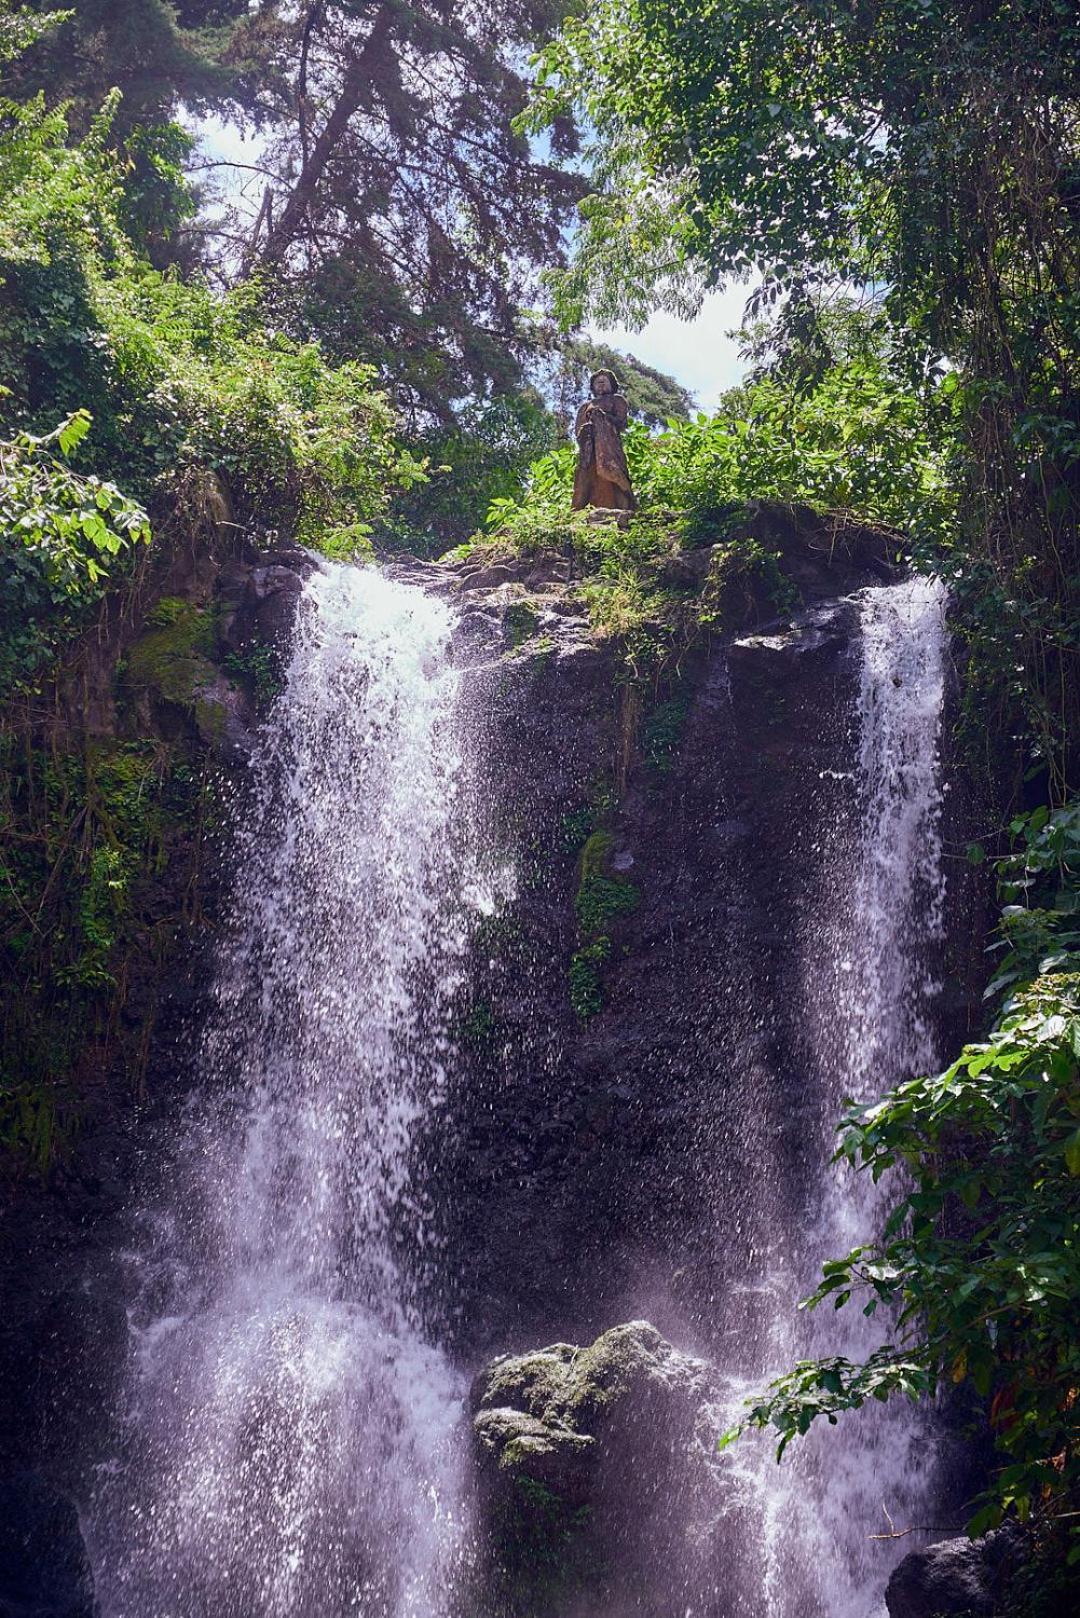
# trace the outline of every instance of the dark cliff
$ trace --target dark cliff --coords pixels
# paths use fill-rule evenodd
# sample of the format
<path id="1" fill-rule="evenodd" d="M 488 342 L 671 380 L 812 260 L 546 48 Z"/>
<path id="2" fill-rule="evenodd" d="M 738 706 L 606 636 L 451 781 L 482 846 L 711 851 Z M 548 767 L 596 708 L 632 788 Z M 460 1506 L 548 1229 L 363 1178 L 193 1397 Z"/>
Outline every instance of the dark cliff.
<path id="1" fill-rule="evenodd" d="M 823 955 L 821 917 L 849 903 L 844 855 L 855 833 L 859 625 L 854 592 L 891 576 L 875 533 L 855 530 L 835 549 L 811 516 L 768 512 L 768 537 L 801 601 L 781 622 L 769 597 L 748 590 L 724 631 L 701 638 L 658 687 L 631 680 L 615 643 L 596 643 L 572 588 L 536 561 L 456 579 L 448 587 L 461 602 L 460 651 L 469 666 L 480 803 L 494 805 L 478 835 L 516 876 L 515 896 L 480 927 L 468 992 L 459 1008 L 460 1082 L 422 1149 L 447 1253 L 457 1336 L 468 1354 L 566 1335 L 580 1341 L 614 1321 L 645 1313 L 678 1341 L 706 1349 L 722 1327 L 721 1299 L 754 1272 L 756 1257 L 745 1245 L 761 1198 L 783 1197 L 792 1221 L 805 1220 L 830 1137 L 807 1118 L 803 1078 L 821 1057 L 840 984 Z M 961 859 L 982 799 L 950 744 L 946 719 L 947 922 L 932 970 L 942 986 L 933 1010 L 943 1051 L 977 1026 L 989 905 L 985 881 Z M 743 1207 L 739 1228 L 722 1212 Z"/>
<path id="2" fill-rule="evenodd" d="M 432 1329 L 471 1368 L 492 1352 L 530 1348 L 558 1337 L 586 1343 L 615 1322 L 645 1315 L 681 1349 L 707 1355 L 760 1309 L 763 1254 L 755 1243 L 766 1202 L 794 1229 L 813 1219 L 832 1123 L 809 1098 L 843 983 L 820 958 L 830 914 L 850 904 L 844 855 L 854 836 L 859 622 L 854 592 L 895 578 L 879 534 L 848 527 L 841 538 L 811 514 L 763 510 L 754 523 L 790 589 L 785 606 L 752 580 L 727 593 L 723 620 L 693 638 L 657 679 L 639 679 L 616 640 L 595 637 L 567 557 L 448 568 L 401 563 L 395 572 L 456 602 L 456 657 L 466 672 L 473 841 L 494 895 L 473 935 L 468 970 L 455 1004 L 450 1085 L 416 1136 L 414 1186 L 430 1215 L 425 1307 Z M 33 1472 L 69 1490 L 106 1451 L 114 1389 L 128 1349 L 120 1263 L 136 1189 L 183 1102 L 229 847 L 225 826 L 242 809 L 246 756 L 270 706 L 306 561 L 303 555 L 214 554 L 214 548 L 176 558 L 146 583 L 132 610 L 112 618 L 44 705 L 12 717 L 12 732 L 28 756 L 153 760 L 154 829 L 137 826 L 123 909 L 101 967 L 108 981 L 78 985 L 33 1008 L 39 1025 L 65 1018 L 74 1035 L 67 1087 L 76 1123 L 55 1146 L 47 1172 L 9 1178 L 0 1261 L 7 1303 L 0 1366 L 10 1403 L 3 1426 L 2 1473 Z M 969 1033 L 981 983 L 988 894 L 981 875 L 949 857 L 944 937 L 930 966 L 942 987 L 933 1011 L 943 1049 Z M 942 833 L 947 856 L 958 856 L 978 819 L 981 791 L 952 757 Z M 693 594 L 710 563 L 703 546 L 674 585 Z M 18 984 L 5 1006 L 11 1030 L 26 1010 Z"/>

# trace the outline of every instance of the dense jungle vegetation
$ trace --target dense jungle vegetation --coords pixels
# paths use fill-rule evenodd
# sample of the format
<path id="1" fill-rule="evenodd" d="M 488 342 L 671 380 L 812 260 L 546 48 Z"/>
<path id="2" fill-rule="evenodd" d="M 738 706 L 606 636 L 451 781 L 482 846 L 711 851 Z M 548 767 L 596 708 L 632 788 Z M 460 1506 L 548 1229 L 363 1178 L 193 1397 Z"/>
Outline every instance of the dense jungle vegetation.
<path id="1" fill-rule="evenodd" d="M 1080 809 L 1076 805 L 1080 692 L 1080 15 L 1070 0 L 525 0 L 487 12 L 446 0 L 175 0 L 87 0 L 69 10 L 0 6 L 0 676 L 4 696 L 0 948 L 18 1003 L 6 1009 L 0 1118 L 12 1175 L 49 1171 L 64 1114 L 80 1110 L 74 1056 L 32 1033 L 35 995 L 100 1031 L 110 1023 L 127 891 L 162 849 L 161 819 L 201 813 L 203 787 L 130 742 L 98 764 L 48 752 L 40 710 L 74 639 L 135 588 L 154 550 L 189 544 L 226 490 L 229 525 L 256 546 L 292 538 L 334 556 L 561 550 L 574 558 L 596 630 L 625 648 L 627 679 L 661 684 L 670 647 L 722 624 L 723 570 L 770 567 L 739 527 L 751 502 L 777 499 L 880 527 L 899 555 L 948 579 L 963 660 L 962 726 L 973 764 L 1007 784 L 999 818 L 968 857 L 996 863 L 1004 908 L 983 1042 L 842 1120 L 839 1151 L 862 1173 L 905 1169 L 886 1231 L 828 1265 L 812 1302 L 882 1310 L 890 1340 L 863 1366 L 836 1359 L 798 1366 L 753 1404 L 747 1420 L 787 1438 L 868 1399 L 968 1389 L 1001 1451 L 973 1530 L 1013 1515 L 1034 1522 L 1043 1570 L 1029 1610 L 1051 1613 L 1080 1557 L 1080 1341 Z M 706 289 L 745 281 L 747 378 L 707 417 L 670 377 L 596 345 L 585 320 L 641 322 L 656 307 L 692 315 Z M 636 418 L 626 443 L 642 511 L 626 529 L 590 527 L 568 511 L 573 459 L 566 419 L 598 361 L 619 369 Z M 258 135 L 257 156 L 229 179 L 198 138 L 205 117 Z M 671 559 L 717 544 L 718 588 L 686 604 Z M 237 200 L 240 181 L 257 187 L 254 217 Z"/>

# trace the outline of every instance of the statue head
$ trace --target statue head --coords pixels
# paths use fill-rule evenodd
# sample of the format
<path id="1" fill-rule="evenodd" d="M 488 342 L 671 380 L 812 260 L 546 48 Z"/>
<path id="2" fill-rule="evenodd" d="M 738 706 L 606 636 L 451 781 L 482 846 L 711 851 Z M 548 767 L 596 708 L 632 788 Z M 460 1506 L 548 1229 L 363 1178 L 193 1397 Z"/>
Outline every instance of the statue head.
<path id="1" fill-rule="evenodd" d="M 613 372 L 606 368 L 602 368 L 590 375 L 590 391 L 595 396 L 603 396 L 615 393 L 619 390 L 619 381 Z"/>

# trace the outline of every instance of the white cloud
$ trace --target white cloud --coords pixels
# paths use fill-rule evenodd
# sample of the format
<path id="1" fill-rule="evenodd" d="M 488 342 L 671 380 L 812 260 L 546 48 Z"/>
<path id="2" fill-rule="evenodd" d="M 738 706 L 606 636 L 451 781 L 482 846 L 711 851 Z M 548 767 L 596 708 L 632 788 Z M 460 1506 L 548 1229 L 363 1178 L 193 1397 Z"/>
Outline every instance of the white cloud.
<path id="1" fill-rule="evenodd" d="M 700 314 L 690 322 L 662 312 L 653 315 L 642 331 L 591 329 L 590 335 L 671 375 L 692 392 L 703 410 L 714 409 L 722 393 L 742 380 L 747 364 L 738 357 L 738 343 L 726 335 L 742 324 L 743 310 L 752 288 L 742 284 L 706 296 Z"/>

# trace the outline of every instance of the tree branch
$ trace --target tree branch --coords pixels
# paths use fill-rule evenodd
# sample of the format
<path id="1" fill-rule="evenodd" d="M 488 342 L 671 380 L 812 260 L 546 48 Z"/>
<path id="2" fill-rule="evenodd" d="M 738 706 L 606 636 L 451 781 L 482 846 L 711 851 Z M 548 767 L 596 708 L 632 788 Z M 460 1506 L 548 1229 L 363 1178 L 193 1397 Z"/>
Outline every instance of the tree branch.
<path id="1" fill-rule="evenodd" d="M 361 105 L 375 69 L 391 39 L 395 10 L 389 0 L 383 0 L 376 13 L 370 33 L 346 71 L 339 96 L 322 130 L 314 142 L 298 178 L 273 227 L 267 235 L 261 259 L 269 266 L 279 262 L 299 232 L 326 168 L 344 137 L 351 119 Z"/>

